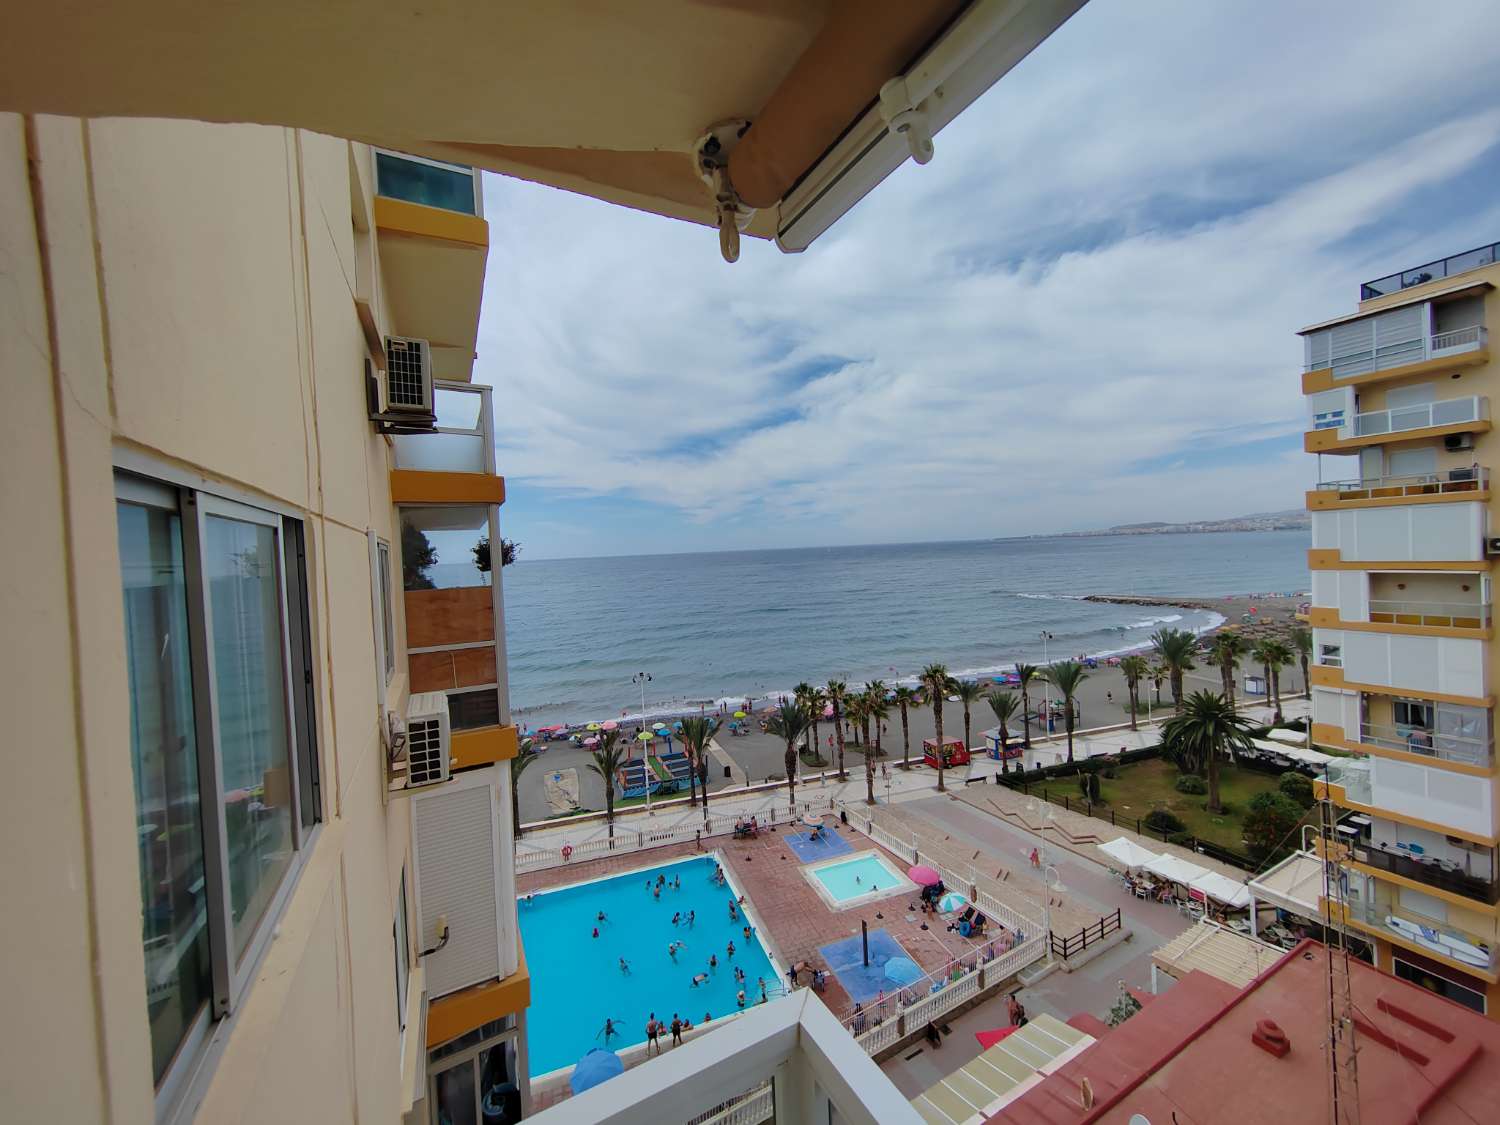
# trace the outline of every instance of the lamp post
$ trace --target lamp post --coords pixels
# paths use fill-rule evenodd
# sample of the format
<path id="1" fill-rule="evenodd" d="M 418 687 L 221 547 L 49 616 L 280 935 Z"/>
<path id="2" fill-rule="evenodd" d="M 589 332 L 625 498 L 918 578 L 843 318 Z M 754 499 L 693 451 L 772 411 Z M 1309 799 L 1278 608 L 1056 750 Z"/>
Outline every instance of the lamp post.
<path id="1" fill-rule="evenodd" d="M 647 729 L 646 722 L 645 685 L 653 679 L 647 671 L 639 671 L 632 676 L 632 682 L 639 686 L 641 702 L 640 715 L 642 732 Z M 643 767 L 645 794 L 645 805 L 647 813 L 651 815 L 651 791 L 652 771 L 649 765 L 649 742 L 643 744 Z"/>
<path id="2" fill-rule="evenodd" d="M 1044 693 L 1044 728 L 1050 739 L 1052 733 L 1051 726 L 1050 693 L 1050 681 L 1045 674 L 1049 664 L 1048 649 L 1048 642 L 1054 637 L 1050 632 L 1045 630 L 1038 633 L 1043 645 Z"/>
<path id="3" fill-rule="evenodd" d="M 1044 922 L 1045 938 L 1047 945 L 1047 959 L 1050 964 L 1053 955 L 1050 925 L 1050 896 L 1053 891 L 1061 893 L 1066 891 L 1065 885 L 1061 882 L 1059 869 L 1055 866 L 1050 864 L 1043 867 L 1044 899 Z"/>

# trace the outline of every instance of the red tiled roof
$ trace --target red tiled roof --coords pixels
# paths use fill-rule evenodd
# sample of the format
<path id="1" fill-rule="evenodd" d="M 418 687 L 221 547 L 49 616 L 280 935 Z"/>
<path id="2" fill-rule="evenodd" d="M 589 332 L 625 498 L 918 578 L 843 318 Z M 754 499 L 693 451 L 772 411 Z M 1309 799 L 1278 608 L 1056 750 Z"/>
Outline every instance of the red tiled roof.
<path id="1" fill-rule="evenodd" d="M 1192 973 L 990 1120 L 1021 1125 L 1078 1125 L 1094 1121 L 1123 1125 L 1136 1113 L 1159 1125 L 1233 1121 L 1238 1125 L 1268 1125 L 1323 1120 L 1327 1117 L 1326 1022 L 1326 971 L 1322 945 L 1305 941 L 1241 992 L 1201 972 Z M 1359 1059 L 1359 1092 L 1362 1125 L 1388 1125 L 1420 1121 L 1425 1125 L 1465 1125 L 1495 1119 L 1500 1100 L 1500 1024 L 1356 960 L 1350 972 Z M 1281 1059 L 1251 1042 L 1252 1033 L 1260 1020 L 1273 1020 L 1289 1038 L 1291 1050 Z"/>

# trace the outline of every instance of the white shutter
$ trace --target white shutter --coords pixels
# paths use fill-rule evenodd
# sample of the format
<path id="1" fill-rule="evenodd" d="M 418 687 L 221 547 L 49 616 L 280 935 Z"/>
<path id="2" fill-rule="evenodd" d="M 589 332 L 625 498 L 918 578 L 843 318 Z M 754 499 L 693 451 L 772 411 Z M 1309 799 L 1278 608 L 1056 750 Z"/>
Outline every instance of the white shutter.
<path id="1" fill-rule="evenodd" d="M 1420 362 L 1423 358 L 1423 341 L 1427 310 L 1425 303 L 1392 310 L 1372 318 L 1375 366 L 1378 370 L 1409 363 Z"/>
<path id="2" fill-rule="evenodd" d="M 1304 360 L 1306 369 L 1310 371 L 1329 367 L 1330 345 L 1330 333 L 1325 330 L 1311 333 L 1304 337 Z"/>

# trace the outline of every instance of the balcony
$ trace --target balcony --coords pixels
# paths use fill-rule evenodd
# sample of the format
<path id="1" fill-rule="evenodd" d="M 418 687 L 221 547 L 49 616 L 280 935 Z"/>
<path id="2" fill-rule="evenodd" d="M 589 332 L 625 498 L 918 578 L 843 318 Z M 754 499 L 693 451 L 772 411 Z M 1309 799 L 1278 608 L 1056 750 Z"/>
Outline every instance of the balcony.
<path id="1" fill-rule="evenodd" d="M 1360 290 L 1360 300 L 1364 301 L 1397 292 L 1432 281 L 1449 277 L 1496 263 L 1500 243 L 1495 243 L 1373 280 L 1362 284 Z"/>
<path id="2" fill-rule="evenodd" d="M 1347 904 L 1347 919 L 1360 928 L 1425 954 L 1438 956 L 1469 971 L 1494 977 L 1497 970 L 1497 959 L 1488 940 L 1472 933 L 1403 908 L 1391 903 L 1352 901 Z"/>
<path id="3" fill-rule="evenodd" d="M 1482 878 L 1465 873 L 1457 864 L 1434 858 L 1426 858 L 1407 852 L 1374 845 L 1368 846 L 1356 844 L 1352 850 L 1352 857 L 1357 863 L 1443 890 L 1489 905 L 1500 903 L 1500 880 Z"/>
<path id="4" fill-rule="evenodd" d="M 465 166 L 377 150 L 375 154 L 377 194 L 384 197 L 471 215 L 482 215 L 482 198 L 479 178 L 474 169 Z"/>
<path id="5" fill-rule="evenodd" d="M 1471 766 L 1489 767 L 1493 760 L 1493 733 L 1477 734 L 1446 733 L 1416 728 L 1360 723 L 1360 742 L 1367 745 Z M 1469 720 L 1462 725 L 1473 727 L 1480 725 L 1477 721 Z M 1359 803 L 1369 804 L 1368 799 Z"/>
<path id="6" fill-rule="evenodd" d="M 1438 602 L 1381 600 L 1373 599 L 1369 602 L 1368 620 L 1373 623 L 1408 625 L 1465 629 L 1485 629 L 1491 625 L 1491 606 L 1471 602 L 1458 603 Z"/>
<path id="7" fill-rule="evenodd" d="M 1369 808 L 1373 804 L 1369 762 L 1358 759 L 1339 759 L 1328 763 L 1326 777 L 1330 785 L 1342 787 L 1346 800 Z"/>
<path id="8" fill-rule="evenodd" d="M 1344 480 L 1320 482 L 1309 499 L 1310 506 L 1316 503 L 1313 496 L 1326 493 L 1333 504 L 1361 501 L 1395 499 L 1420 499 L 1426 497 L 1453 496 L 1469 499 L 1480 499 L 1473 493 L 1487 493 L 1490 485 L 1489 469 L 1480 467 L 1465 467 L 1434 473 L 1372 477 Z"/>
<path id="9" fill-rule="evenodd" d="M 1351 424 L 1344 427 L 1349 433 L 1341 432 L 1340 437 L 1362 438 L 1488 421 L 1488 398 L 1483 396 L 1470 397 L 1355 414 Z"/>

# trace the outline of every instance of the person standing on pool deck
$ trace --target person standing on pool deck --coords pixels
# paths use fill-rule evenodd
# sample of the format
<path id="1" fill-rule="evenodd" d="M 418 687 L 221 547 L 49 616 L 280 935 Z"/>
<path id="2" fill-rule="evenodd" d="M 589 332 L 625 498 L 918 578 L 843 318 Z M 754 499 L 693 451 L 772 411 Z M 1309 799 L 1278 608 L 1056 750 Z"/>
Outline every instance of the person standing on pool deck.
<path id="1" fill-rule="evenodd" d="M 677 1013 L 674 1012 L 671 1024 L 672 1042 L 673 1047 L 681 1046 L 683 1041 L 682 1038 L 683 1024 Z"/>
<path id="2" fill-rule="evenodd" d="M 662 1052 L 659 1043 L 659 1037 L 662 1025 L 657 1021 L 654 1012 L 650 1012 L 646 1027 L 646 1031 L 648 1050 L 648 1058 L 653 1047 L 658 1055 Z"/>

